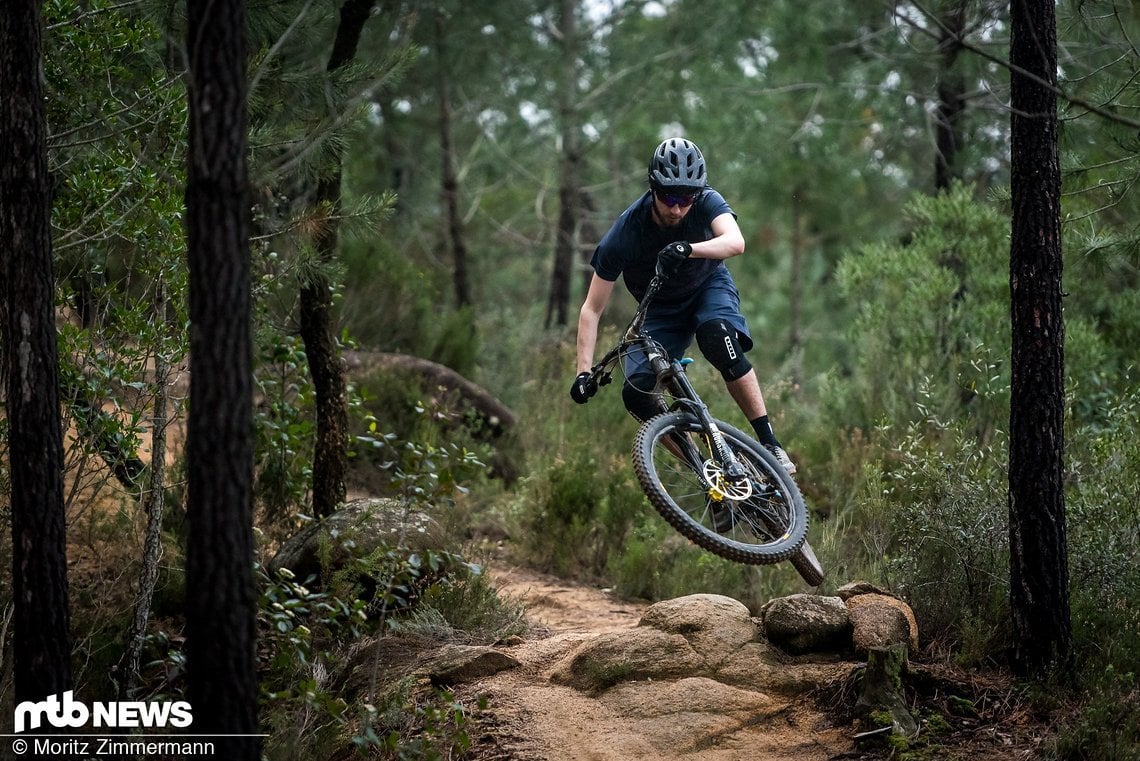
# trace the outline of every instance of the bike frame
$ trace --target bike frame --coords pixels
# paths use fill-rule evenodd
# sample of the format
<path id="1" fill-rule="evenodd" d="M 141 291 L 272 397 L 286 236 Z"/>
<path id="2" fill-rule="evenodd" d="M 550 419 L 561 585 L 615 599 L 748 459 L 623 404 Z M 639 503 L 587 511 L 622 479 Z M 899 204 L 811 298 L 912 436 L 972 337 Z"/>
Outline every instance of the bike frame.
<path id="1" fill-rule="evenodd" d="M 661 385 L 676 399 L 671 409 L 682 407 L 696 416 L 719 459 L 724 472 L 730 479 L 743 478 L 744 470 L 725 441 L 707 406 L 700 397 L 684 370 L 682 361 L 668 357 L 662 346 L 643 330 L 649 306 L 664 282 L 664 278 L 658 274 L 651 281 L 619 343 L 590 369 L 599 386 L 608 384 L 612 379 L 611 365 L 615 365 L 627 351 L 632 349 L 645 352 L 652 370 Z M 684 442 L 675 442 L 684 450 L 683 454 L 689 462 L 698 466 L 698 472 L 701 465 L 691 446 L 685 447 Z"/>

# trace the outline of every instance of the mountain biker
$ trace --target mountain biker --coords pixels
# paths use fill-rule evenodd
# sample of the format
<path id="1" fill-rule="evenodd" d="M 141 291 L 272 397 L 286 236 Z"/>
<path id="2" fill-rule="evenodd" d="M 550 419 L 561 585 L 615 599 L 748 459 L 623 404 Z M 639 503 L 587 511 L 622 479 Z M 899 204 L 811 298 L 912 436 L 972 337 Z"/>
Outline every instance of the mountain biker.
<path id="1" fill-rule="evenodd" d="M 631 294 L 640 301 L 656 271 L 668 277 L 649 309 L 644 329 L 674 358 L 679 360 L 694 338 L 705 358 L 722 373 L 728 391 L 752 425 L 760 443 L 767 447 L 790 474 L 797 471 L 771 427 L 757 376 L 745 354 L 754 345 L 740 310 L 738 290 L 723 260 L 742 254 L 746 245 L 734 213 L 721 194 L 708 185 L 706 161 L 697 145 L 685 138 L 675 137 L 664 140 L 655 150 L 648 167 L 649 190 L 623 212 L 598 244 L 592 259 L 593 274 L 579 317 L 577 339 L 577 374 L 570 395 L 577 403 L 585 403 L 598 389 L 589 372 L 592 365 L 600 317 L 608 303 L 619 274 Z M 628 411 L 641 422 L 666 410 L 646 357 L 641 353 L 624 358 L 623 400 Z"/>

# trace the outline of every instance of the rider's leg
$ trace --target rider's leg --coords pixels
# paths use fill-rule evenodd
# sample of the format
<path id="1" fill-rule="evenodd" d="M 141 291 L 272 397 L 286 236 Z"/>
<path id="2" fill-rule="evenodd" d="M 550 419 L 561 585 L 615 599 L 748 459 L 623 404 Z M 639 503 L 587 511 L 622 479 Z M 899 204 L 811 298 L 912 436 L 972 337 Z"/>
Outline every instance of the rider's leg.
<path id="1" fill-rule="evenodd" d="M 655 389 L 656 383 L 656 377 L 651 373 L 635 373 L 628 377 L 623 385 L 622 392 L 623 403 L 632 416 L 642 423 L 660 413 L 666 411 L 666 407 L 660 393 Z"/>
<path id="2" fill-rule="evenodd" d="M 769 448 L 789 474 L 796 473 L 796 466 L 789 458 L 773 431 L 767 413 L 762 393 L 754 370 L 750 370 L 748 374 L 734 381 L 727 381 L 726 386 L 730 394 L 750 421 L 760 443 Z"/>
<path id="3" fill-rule="evenodd" d="M 737 330 L 727 320 L 715 319 L 699 325 L 696 332 L 698 345 L 705 356 L 721 373 L 729 393 L 750 422 L 761 444 L 769 448 L 789 473 L 794 473 L 796 468 L 784 451 L 770 424 L 764 400 L 755 371 L 747 358 Z"/>

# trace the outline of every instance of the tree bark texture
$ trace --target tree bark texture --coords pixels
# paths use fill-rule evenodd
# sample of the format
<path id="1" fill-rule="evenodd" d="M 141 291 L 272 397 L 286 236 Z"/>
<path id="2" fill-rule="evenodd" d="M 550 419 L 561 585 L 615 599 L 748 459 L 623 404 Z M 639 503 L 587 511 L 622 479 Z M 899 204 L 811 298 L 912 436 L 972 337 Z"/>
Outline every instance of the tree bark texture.
<path id="1" fill-rule="evenodd" d="M 218 758 L 255 760 L 260 756 L 257 732 L 258 689 L 254 656 L 256 599 L 253 581 L 252 486 L 253 456 L 251 299 L 249 239 L 250 228 L 246 157 L 246 53 L 244 0 L 188 0 L 189 105 L 189 161 L 186 194 L 186 221 L 189 249 L 189 283 L 191 382 L 187 440 L 188 478 L 187 618 L 188 684 L 196 733 L 215 734 Z"/>
<path id="2" fill-rule="evenodd" d="M 1014 0 L 1011 6 L 1012 120 L 1012 217 L 1010 271 L 1012 346 L 1009 495 L 1011 559 L 1011 604 L 1015 636 L 1014 667 L 1022 675 L 1036 678 L 1047 675 L 1052 668 L 1067 665 L 1071 644 L 1063 470 L 1064 370 L 1060 217 L 1060 174 L 1057 141 L 1056 97 L 1054 91 L 1018 73 L 1022 69 L 1047 82 L 1056 83 L 1056 24 L 1054 0 Z"/>
<path id="3" fill-rule="evenodd" d="M 344 501 L 346 494 L 345 480 L 348 461 L 348 421 L 345 367 L 337 341 L 332 309 L 331 285 L 323 268 L 316 268 L 310 279 L 300 290 L 300 329 L 315 395 L 316 417 L 312 483 L 313 512 L 319 516 L 331 515 Z M 327 174 L 318 181 L 314 203 L 325 210 L 326 219 L 319 229 L 314 242 L 321 264 L 329 264 L 335 260 L 338 246 L 338 219 L 341 208 L 342 160 L 338 150 Z M 332 73 L 349 63 L 354 57 L 363 27 L 369 16 L 375 0 L 349 0 L 341 8 L 340 21 L 326 70 Z"/>
<path id="4" fill-rule="evenodd" d="M 960 177 L 958 156 L 962 142 L 960 122 L 966 106 L 963 79 L 954 70 L 955 63 L 962 48 L 961 38 L 965 31 L 967 0 L 960 0 L 958 4 L 943 14 L 940 20 L 942 31 L 939 47 L 941 55 L 939 77 L 937 89 L 938 103 L 935 115 L 936 148 L 934 185 L 937 192 L 947 191 L 953 180 Z"/>
<path id="5" fill-rule="evenodd" d="M 144 537 L 143 555 L 131 624 L 128 633 L 125 651 L 120 661 L 119 690 L 121 699 L 132 700 L 139 684 L 142 652 L 145 642 L 162 552 L 162 528 L 165 505 L 166 473 L 165 467 L 168 422 L 170 362 L 160 348 L 155 355 L 155 387 L 151 433 L 151 465 L 149 473 L 149 485 L 142 498 L 147 519 Z M 156 318 L 163 323 L 167 318 L 165 287 L 159 290 L 156 306 Z"/>
<path id="6" fill-rule="evenodd" d="M 3 303 L 3 346 L 9 445 L 13 554 L 14 639 L 13 644 L 15 701 L 35 700 L 71 689 L 66 540 L 62 471 L 63 462 L 50 224 L 51 203 L 47 156 L 42 65 L 42 4 L 36 0 L 11 0 L 0 14 L 0 248 Z"/>
<path id="7" fill-rule="evenodd" d="M 577 245 L 580 190 L 578 184 L 579 146 L 577 136 L 577 47 L 576 0 L 561 0 L 559 33 L 561 48 L 558 96 L 561 143 L 559 190 L 559 212 L 555 243 L 554 260 L 545 323 L 547 329 L 553 326 L 564 327 L 568 322 L 571 278 Z"/>
<path id="8" fill-rule="evenodd" d="M 792 190 L 791 207 L 791 257 L 788 287 L 789 301 L 788 326 L 788 352 L 793 358 L 792 382 L 797 388 L 801 382 L 801 374 L 802 340 L 801 323 L 803 288 L 803 267 L 806 247 L 805 234 L 805 222 L 801 201 L 805 194 L 805 188 L 798 183 Z"/>
<path id="9" fill-rule="evenodd" d="M 437 9 L 434 16 L 437 65 L 436 79 L 442 164 L 442 198 L 447 221 L 447 242 L 453 262 L 453 283 L 457 308 L 468 307 L 472 303 L 467 252 L 459 206 L 459 183 L 451 125 L 451 110 L 449 80 L 450 72 L 446 42 L 446 23 L 443 9 Z"/>

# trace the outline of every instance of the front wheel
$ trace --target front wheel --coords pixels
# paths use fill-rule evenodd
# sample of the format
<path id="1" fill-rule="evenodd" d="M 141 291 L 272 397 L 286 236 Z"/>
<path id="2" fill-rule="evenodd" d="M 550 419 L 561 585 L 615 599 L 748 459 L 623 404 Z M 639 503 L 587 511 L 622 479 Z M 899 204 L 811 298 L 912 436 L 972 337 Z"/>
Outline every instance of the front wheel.
<path id="1" fill-rule="evenodd" d="M 638 431 L 633 451 L 635 473 L 651 504 L 677 531 L 696 544 L 726 559 L 747 564 L 770 564 L 793 558 L 804 543 L 809 520 L 799 488 L 774 457 L 746 434 L 726 423 L 715 421 L 725 442 L 745 471 L 745 479 L 727 477 L 709 438 L 697 417 L 687 411 L 661 414 L 645 422 Z"/>

